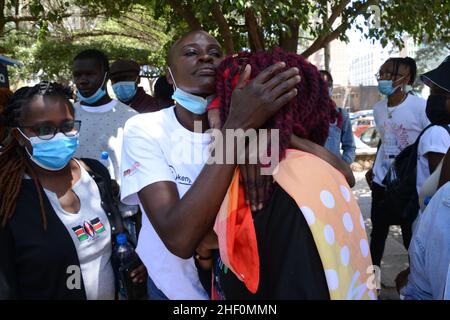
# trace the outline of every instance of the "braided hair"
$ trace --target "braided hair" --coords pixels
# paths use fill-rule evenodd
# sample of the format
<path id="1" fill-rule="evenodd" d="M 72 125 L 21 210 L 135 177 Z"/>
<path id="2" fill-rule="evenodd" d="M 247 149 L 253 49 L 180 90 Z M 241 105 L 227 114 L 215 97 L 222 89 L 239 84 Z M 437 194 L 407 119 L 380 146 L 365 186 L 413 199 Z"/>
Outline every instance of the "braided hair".
<path id="1" fill-rule="evenodd" d="M 280 143 L 280 160 L 283 159 L 290 142 L 292 134 L 309 140 L 321 145 L 325 144 L 328 134 L 329 124 L 335 122 L 338 116 L 334 104 L 328 94 L 327 84 L 315 66 L 310 63 L 303 57 L 297 54 L 285 52 L 281 48 L 276 48 L 271 52 L 260 52 L 254 53 L 242 52 L 233 57 L 228 57 L 218 66 L 216 84 L 216 99 L 220 109 L 222 123 L 226 121 L 230 108 L 232 91 L 237 84 L 241 67 L 247 64 L 251 64 L 251 78 L 255 77 L 268 66 L 281 61 L 286 62 L 286 68 L 297 67 L 302 80 L 296 87 L 298 91 L 297 96 L 279 110 L 263 127 L 273 129 L 279 129 L 280 135 L 279 139 Z"/>
<path id="2" fill-rule="evenodd" d="M 42 82 L 33 87 L 23 87 L 15 92 L 0 115 L 0 127 L 4 128 L 6 132 L 4 139 L 4 146 L 1 151 L 0 156 L 0 226 L 5 228 L 5 226 L 14 213 L 16 206 L 16 201 L 20 191 L 24 175 L 28 174 L 34 182 L 38 194 L 44 230 L 47 228 L 47 223 L 42 192 L 42 188 L 35 172 L 29 161 L 29 158 L 24 149 L 11 134 L 11 129 L 20 126 L 20 120 L 28 110 L 27 107 L 36 96 L 51 97 L 64 99 L 68 105 L 70 105 L 73 114 L 73 107 L 68 99 L 70 96 L 70 89 L 63 87 L 59 84 L 46 82 Z"/>
<path id="3" fill-rule="evenodd" d="M 395 58 L 390 58 L 384 63 L 392 62 L 393 64 L 394 70 L 394 74 L 397 74 L 399 69 L 400 65 L 407 67 L 410 73 L 409 79 L 408 82 L 409 85 L 413 85 L 415 81 L 417 74 L 417 67 L 416 63 L 414 59 L 409 57 L 402 58 L 398 57 L 393 57 Z"/>

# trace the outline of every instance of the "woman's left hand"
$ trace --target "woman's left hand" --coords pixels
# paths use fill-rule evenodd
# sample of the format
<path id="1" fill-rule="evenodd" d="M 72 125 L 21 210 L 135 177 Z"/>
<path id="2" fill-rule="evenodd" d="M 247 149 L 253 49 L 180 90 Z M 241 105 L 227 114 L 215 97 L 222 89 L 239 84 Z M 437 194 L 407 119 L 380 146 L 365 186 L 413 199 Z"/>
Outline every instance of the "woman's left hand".
<path id="1" fill-rule="evenodd" d="M 273 183 L 273 179 L 272 175 L 261 175 L 261 164 L 242 164 L 240 166 L 241 178 L 244 185 L 246 202 L 250 205 L 252 213 L 263 209 L 264 201 L 270 188 Z"/>
<path id="2" fill-rule="evenodd" d="M 142 283 L 146 281 L 147 281 L 148 275 L 146 267 L 142 264 L 140 266 L 135 269 L 131 271 L 130 275 L 133 283 Z"/>

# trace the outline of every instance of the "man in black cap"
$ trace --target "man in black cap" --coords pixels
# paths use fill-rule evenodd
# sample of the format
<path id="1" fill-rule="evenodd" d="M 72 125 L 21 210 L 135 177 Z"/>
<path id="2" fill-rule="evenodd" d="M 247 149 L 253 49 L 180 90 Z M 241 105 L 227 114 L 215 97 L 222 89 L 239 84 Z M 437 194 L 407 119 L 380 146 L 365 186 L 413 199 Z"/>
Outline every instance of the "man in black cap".
<path id="1" fill-rule="evenodd" d="M 450 185 L 443 178 L 442 173 L 448 172 L 450 155 L 448 151 L 450 146 L 450 135 L 444 126 L 450 126 L 450 55 L 439 67 L 422 75 L 421 79 L 430 89 L 430 95 L 427 101 L 426 113 L 430 121 L 434 126 L 430 127 L 421 137 L 418 147 L 417 178 L 417 187 L 418 193 L 425 180 L 438 166 L 446 154 L 448 159 L 443 162 L 440 185 L 446 184 L 436 193 L 428 204 L 425 210 L 420 212 L 413 229 L 413 236 L 409 250 L 410 266 L 410 272 L 407 285 L 400 292 L 405 299 L 450 299 L 450 239 L 450 225 L 448 195 Z"/>
<path id="2" fill-rule="evenodd" d="M 110 68 L 110 79 L 112 83 L 112 87 L 117 99 L 124 103 L 129 105 L 139 113 L 144 113 L 157 111 L 161 109 L 156 99 L 146 93 L 143 88 L 138 86 L 139 80 L 140 66 L 135 61 L 119 59 L 113 63 Z"/>

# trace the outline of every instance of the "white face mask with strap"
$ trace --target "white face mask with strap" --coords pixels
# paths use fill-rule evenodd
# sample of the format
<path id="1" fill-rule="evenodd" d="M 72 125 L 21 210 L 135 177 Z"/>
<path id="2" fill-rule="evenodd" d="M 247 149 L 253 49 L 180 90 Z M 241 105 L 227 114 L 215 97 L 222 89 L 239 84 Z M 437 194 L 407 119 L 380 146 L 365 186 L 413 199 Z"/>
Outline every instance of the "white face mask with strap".
<path id="1" fill-rule="evenodd" d="M 173 75 L 170 66 L 168 69 L 170 74 L 172 78 L 175 89 L 174 94 L 173 92 L 172 98 L 180 105 L 192 113 L 198 115 L 202 115 L 206 113 L 208 102 L 208 100 L 202 97 L 191 94 L 181 89 L 177 86 Z"/>

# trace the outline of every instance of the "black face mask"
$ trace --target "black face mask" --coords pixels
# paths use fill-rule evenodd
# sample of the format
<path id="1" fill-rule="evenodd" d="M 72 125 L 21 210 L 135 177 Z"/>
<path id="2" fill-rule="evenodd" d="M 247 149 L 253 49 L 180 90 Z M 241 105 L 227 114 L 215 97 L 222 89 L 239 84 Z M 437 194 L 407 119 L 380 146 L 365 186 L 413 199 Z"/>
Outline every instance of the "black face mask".
<path id="1" fill-rule="evenodd" d="M 427 101 L 426 114 L 431 123 L 437 125 L 445 125 L 450 124 L 450 115 L 447 109 L 447 97 L 440 95 L 430 95 Z"/>

